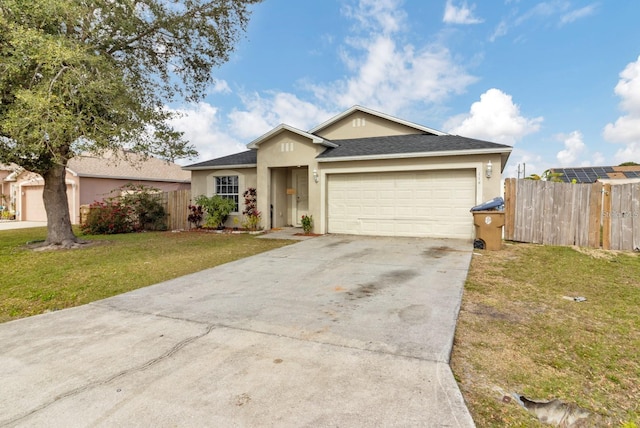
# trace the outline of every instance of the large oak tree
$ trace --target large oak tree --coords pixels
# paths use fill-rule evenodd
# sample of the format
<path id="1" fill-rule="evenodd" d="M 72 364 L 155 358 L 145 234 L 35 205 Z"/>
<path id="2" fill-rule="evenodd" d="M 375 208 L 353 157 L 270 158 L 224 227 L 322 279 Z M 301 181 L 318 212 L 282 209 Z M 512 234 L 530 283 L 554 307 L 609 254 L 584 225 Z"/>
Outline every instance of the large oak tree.
<path id="1" fill-rule="evenodd" d="M 84 151 L 96 153 L 124 149 L 171 160 L 195 155 L 195 149 L 166 123 L 171 116 L 165 105 L 177 100 L 196 101 L 203 98 L 212 83 L 212 69 L 227 61 L 240 35 L 246 28 L 250 14 L 250 5 L 261 0 L 1 0 L 0 5 L 0 163 L 15 163 L 42 176 L 45 182 L 43 196 L 48 225 L 47 244 L 68 246 L 78 241 L 72 230 L 67 204 L 65 168 L 69 159 Z"/>

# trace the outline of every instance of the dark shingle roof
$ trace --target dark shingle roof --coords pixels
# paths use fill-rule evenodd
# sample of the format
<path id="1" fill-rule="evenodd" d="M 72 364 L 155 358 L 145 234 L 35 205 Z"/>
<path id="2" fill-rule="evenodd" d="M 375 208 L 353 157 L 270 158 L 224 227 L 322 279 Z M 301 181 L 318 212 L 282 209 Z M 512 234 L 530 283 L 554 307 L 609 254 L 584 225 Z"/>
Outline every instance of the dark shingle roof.
<path id="1" fill-rule="evenodd" d="M 483 150 L 488 149 L 511 151 L 511 146 L 452 135 L 411 134 L 407 135 L 376 137 L 341 140 L 332 140 L 338 147 L 328 149 L 316 157 L 319 159 L 383 155 L 438 152 Z"/>
<path id="2" fill-rule="evenodd" d="M 589 167 L 567 168 L 553 168 L 549 170 L 553 173 L 560 173 L 559 179 L 565 182 L 573 182 L 573 180 L 578 183 L 591 183 L 595 182 L 599 179 L 613 179 L 636 178 L 640 178 L 640 166 L 628 166 L 624 167 L 620 166 L 606 166 L 602 167 Z"/>
<path id="3" fill-rule="evenodd" d="M 201 162 L 183 167 L 185 170 L 205 168 L 206 167 L 231 166 L 246 165 L 255 165 L 257 162 L 257 150 L 249 150 L 243 152 Z"/>
<path id="4" fill-rule="evenodd" d="M 511 146 L 452 135 L 410 134 L 412 135 L 402 135 L 339 140 L 330 140 L 339 146 L 327 149 L 316 158 L 321 159 L 334 159 L 348 157 L 361 157 L 381 155 L 396 155 L 422 153 L 447 152 L 483 150 L 492 150 L 499 153 L 507 153 L 511 151 Z M 257 161 L 257 150 L 247 151 L 182 167 L 186 170 L 201 169 L 216 167 L 247 165 L 255 165 Z"/>

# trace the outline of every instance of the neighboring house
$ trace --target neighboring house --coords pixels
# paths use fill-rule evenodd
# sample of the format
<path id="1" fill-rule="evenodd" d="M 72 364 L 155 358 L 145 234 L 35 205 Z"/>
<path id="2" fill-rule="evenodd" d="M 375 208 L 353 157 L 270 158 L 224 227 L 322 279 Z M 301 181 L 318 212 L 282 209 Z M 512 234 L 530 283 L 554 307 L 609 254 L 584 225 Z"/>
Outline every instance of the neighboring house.
<path id="1" fill-rule="evenodd" d="M 615 166 L 593 167 L 565 168 L 555 168 L 549 169 L 551 173 L 561 174 L 557 178 L 565 182 L 584 183 L 593 183 L 597 181 L 613 184 L 622 184 L 640 182 L 640 165 L 634 165 L 632 166 Z"/>
<path id="2" fill-rule="evenodd" d="M 72 224 L 78 224 L 80 220 L 80 206 L 102 200 L 107 197 L 115 196 L 112 191 L 127 184 L 141 184 L 167 191 L 190 189 L 190 174 L 182 169 L 179 165 L 156 158 L 151 157 L 144 159 L 138 155 L 127 153 L 125 158 L 107 154 L 101 156 L 83 155 L 72 158 L 68 163 L 66 177 L 68 201 Z M 12 185 L 16 195 L 15 200 L 17 220 L 46 221 L 46 215 L 42 198 L 44 182 L 40 175 L 22 170 L 13 179 Z"/>
<path id="3" fill-rule="evenodd" d="M 248 151 L 186 166 L 184 170 L 191 171 L 192 196 L 220 194 L 239 201 L 235 217 L 241 217 L 243 206 L 242 194 L 249 186 L 257 189 L 258 208 L 262 215 L 262 226 L 267 228 L 291 225 L 299 226 L 302 215 L 313 215 L 314 233 L 321 233 L 430 237 L 473 238 L 474 231 L 471 207 L 501 194 L 501 173 L 512 150 L 509 146 L 451 135 L 356 105 L 307 132 L 282 124 L 248 144 Z M 233 217 L 226 224 L 233 225 Z"/>
<path id="4" fill-rule="evenodd" d="M 6 165 L 0 163 L 0 213 L 4 212 L 11 215 L 12 218 L 15 213 L 15 210 L 17 194 L 17 188 L 15 185 L 16 177 L 22 172 L 22 168 L 14 164 Z"/>

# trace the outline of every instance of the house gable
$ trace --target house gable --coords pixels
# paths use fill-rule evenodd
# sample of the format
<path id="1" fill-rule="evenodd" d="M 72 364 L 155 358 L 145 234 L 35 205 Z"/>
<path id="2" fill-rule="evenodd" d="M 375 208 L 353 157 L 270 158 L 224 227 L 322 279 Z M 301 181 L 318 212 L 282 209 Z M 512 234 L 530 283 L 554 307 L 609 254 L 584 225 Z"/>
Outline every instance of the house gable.
<path id="1" fill-rule="evenodd" d="M 259 166 L 266 167 L 285 167 L 307 165 L 314 161 L 315 157 L 324 151 L 327 147 L 316 142 L 306 134 L 302 134 L 288 130 L 286 130 L 260 142 L 260 148 L 257 153 L 257 162 Z"/>
<path id="2" fill-rule="evenodd" d="M 330 141 L 325 141 L 322 137 L 306 132 L 285 124 L 280 124 L 280 125 L 259 137 L 247 145 L 248 149 L 258 149 L 261 144 L 274 138 L 283 133 L 292 133 L 304 138 L 315 144 L 318 144 L 327 147 L 335 147 Z"/>
<path id="3" fill-rule="evenodd" d="M 442 132 L 397 118 L 359 106 L 355 106 L 350 109 L 332 118 L 310 131 L 310 133 L 317 135 L 330 140 L 340 140 L 358 138 L 365 138 L 389 136 L 417 134 L 445 135 Z"/>

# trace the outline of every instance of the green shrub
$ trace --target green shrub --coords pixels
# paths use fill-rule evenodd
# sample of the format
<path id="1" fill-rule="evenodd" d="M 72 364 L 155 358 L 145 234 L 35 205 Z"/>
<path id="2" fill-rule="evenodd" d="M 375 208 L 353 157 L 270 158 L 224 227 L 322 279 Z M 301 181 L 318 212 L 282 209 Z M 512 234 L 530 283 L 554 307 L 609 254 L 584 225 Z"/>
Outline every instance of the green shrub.
<path id="1" fill-rule="evenodd" d="M 128 233 L 146 230 L 166 230 L 166 212 L 162 203 L 162 197 L 159 190 L 148 186 L 128 184 L 112 191 L 120 196 L 110 197 L 101 202 L 96 201 L 90 205 L 89 213 L 85 222 L 81 225 L 81 229 L 84 234 L 109 234 Z"/>
<path id="2" fill-rule="evenodd" d="M 301 218 L 301 222 L 303 230 L 305 234 L 310 234 L 313 229 L 313 217 L 309 215 L 303 215 Z"/>
<path id="3" fill-rule="evenodd" d="M 215 195 L 211 197 L 207 197 L 204 195 L 200 195 L 195 199 L 196 204 L 202 207 L 206 214 L 204 221 L 204 226 L 212 228 L 217 228 L 223 226 L 230 213 L 234 211 L 235 207 L 235 202 L 231 199 L 223 197 L 219 195 Z"/>
<path id="4" fill-rule="evenodd" d="M 159 231 L 167 229 L 166 218 L 166 212 L 162 200 L 162 194 L 158 189 L 143 185 L 137 185 L 129 184 L 120 188 L 120 192 L 125 191 L 124 195 L 120 197 L 120 202 L 125 206 L 131 209 L 133 217 L 134 225 L 134 230 L 140 230 Z"/>

